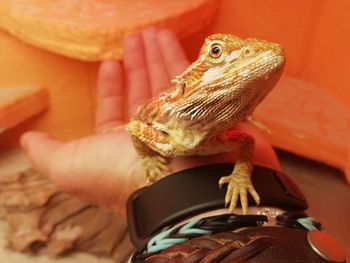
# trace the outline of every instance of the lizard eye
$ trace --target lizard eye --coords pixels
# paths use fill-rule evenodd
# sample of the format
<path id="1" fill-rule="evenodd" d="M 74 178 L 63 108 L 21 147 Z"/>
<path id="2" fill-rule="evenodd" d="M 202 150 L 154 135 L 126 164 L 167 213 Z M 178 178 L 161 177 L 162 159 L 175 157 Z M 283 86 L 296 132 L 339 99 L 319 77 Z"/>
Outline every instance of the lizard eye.
<path id="1" fill-rule="evenodd" d="M 220 45 L 219 44 L 215 44 L 211 46 L 210 51 L 209 53 L 211 57 L 216 58 L 220 57 L 222 53 L 222 49 Z"/>

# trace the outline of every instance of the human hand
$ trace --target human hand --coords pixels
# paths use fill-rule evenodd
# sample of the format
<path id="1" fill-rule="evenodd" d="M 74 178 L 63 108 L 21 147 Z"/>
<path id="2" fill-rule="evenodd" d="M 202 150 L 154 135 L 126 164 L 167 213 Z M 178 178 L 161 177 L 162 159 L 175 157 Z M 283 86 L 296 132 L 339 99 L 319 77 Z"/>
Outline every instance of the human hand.
<path id="1" fill-rule="evenodd" d="M 145 184 L 141 164 L 128 134 L 123 128 L 109 134 L 103 132 L 124 124 L 133 116 L 138 106 L 143 104 L 151 98 L 170 86 L 170 79 L 184 70 L 188 64 L 185 54 L 174 34 L 168 30 L 158 30 L 154 28 L 147 28 L 142 35 L 137 35 L 126 38 L 124 42 L 124 57 L 123 64 L 119 61 L 106 61 L 101 64 L 98 75 L 97 90 L 96 125 L 96 134 L 77 140 L 69 142 L 64 142 L 43 133 L 35 132 L 28 132 L 21 137 L 21 144 L 28 154 L 35 168 L 44 175 L 48 176 L 54 183 L 64 191 L 90 202 L 96 203 L 124 215 L 126 200 L 131 193 Z M 255 136 L 256 140 L 255 162 L 274 168 L 279 169 L 278 161 L 270 145 L 262 138 L 260 134 L 246 124 L 242 124 L 239 128 Z M 173 172 L 205 163 L 214 162 L 233 161 L 232 156 L 226 154 L 209 157 L 178 158 L 171 163 L 171 168 Z"/>

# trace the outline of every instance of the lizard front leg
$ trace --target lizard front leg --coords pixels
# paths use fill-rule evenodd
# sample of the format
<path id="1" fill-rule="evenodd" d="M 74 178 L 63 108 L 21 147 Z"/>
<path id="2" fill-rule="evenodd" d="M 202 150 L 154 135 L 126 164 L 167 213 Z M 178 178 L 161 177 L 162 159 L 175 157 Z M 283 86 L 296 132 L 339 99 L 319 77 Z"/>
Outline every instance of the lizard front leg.
<path id="1" fill-rule="evenodd" d="M 253 165 L 252 161 L 252 157 L 254 149 L 255 142 L 253 137 L 248 134 L 238 131 L 229 131 L 224 135 L 226 140 L 228 140 L 228 145 L 233 144 L 238 146 L 238 157 L 236 161 L 234 169 L 231 174 L 231 175 L 223 177 L 219 180 L 219 184 L 220 188 L 223 184 L 228 184 L 228 186 L 225 198 L 225 203 L 226 205 L 230 204 L 229 211 L 233 213 L 238 201 L 238 196 L 240 199 L 243 214 L 247 213 L 248 206 L 247 193 L 249 192 L 252 196 L 257 204 L 261 203 L 260 202 L 260 198 L 253 185 L 251 181 L 251 176 Z"/>
<path id="2" fill-rule="evenodd" d="M 230 204 L 229 211 L 233 213 L 238 201 L 238 196 L 240 199 L 243 214 L 247 213 L 248 204 L 247 197 L 248 192 L 252 195 L 257 204 L 259 204 L 260 200 L 259 196 L 255 190 L 250 179 L 253 166 L 252 161 L 252 157 L 255 142 L 253 137 L 246 133 L 235 130 L 230 130 L 220 134 L 209 138 L 205 140 L 195 153 L 199 155 L 209 155 L 224 152 L 237 152 L 238 154 L 233 171 L 229 176 L 222 177 L 219 181 L 220 188 L 224 184 L 228 184 L 228 188 L 226 193 L 225 200 L 226 205 Z"/>
<path id="3" fill-rule="evenodd" d="M 167 143 L 166 139 L 164 135 L 161 131 L 155 129 L 151 126 L 143 123 L 139 121 L 132 121 L 128 124 L 127 129 L 131 136 L 134 146 L 140 157 L 145 176 L 148 183 L 152 183 L 158 180 L 166 175 L 170 170 L 168 166 L 168 159 L 164 156 L 166 153 L 165 150 L 167 147 Z"/>

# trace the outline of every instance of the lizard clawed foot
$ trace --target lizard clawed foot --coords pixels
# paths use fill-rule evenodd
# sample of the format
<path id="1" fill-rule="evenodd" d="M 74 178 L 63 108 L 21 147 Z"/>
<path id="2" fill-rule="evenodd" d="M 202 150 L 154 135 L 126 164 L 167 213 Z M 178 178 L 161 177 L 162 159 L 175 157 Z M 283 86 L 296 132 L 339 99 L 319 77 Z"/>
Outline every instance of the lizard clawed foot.
<path id="1" fill-rule="evenodd" d="M 219 180 L 219 184 L 220 188 L 223 184 L 228 184 L 228 186 L 225 198 L 225 205 L 230 204 L 229 209 L 230 212 L 233 213 L 238 201 L 238 196 L 240 196 L 240 200 L 243 214 L 247 214 L 248 207 L 248 203 L 247 192 L 251 194 L 257 204 L 261 203 L 260 202 L 260 198 L 254 187 L 251 182 L 249 174 L 243 173 L 239 173 L 234 171 L 231 175 L 223 177 Z"/>
<path id="2" fill-rule="evenodd" d="M 167 175 L 165 173 L 170 172 L 170 168 L 168 166 L 168 160 L 165 158 L 159 155 L 156 155 L 152 156 L 146 156 L 142 158 L 142 164 L 145 171 L 145 176 L 147 180 L 147 183 L 152 183 L 162 178 Z"/>

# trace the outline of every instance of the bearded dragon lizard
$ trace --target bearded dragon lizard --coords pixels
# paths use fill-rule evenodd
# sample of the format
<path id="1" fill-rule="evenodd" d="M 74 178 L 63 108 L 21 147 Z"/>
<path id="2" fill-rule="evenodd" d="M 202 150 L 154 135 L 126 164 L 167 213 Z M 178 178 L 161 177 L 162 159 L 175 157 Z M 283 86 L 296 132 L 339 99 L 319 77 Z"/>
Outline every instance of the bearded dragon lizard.
<path id="1" fill-rule="evenodd" d="M 247 213 L 248 204 L 247 199 L 248 191 L 259 205 L 260 199 L 252 184 L 250 177 L 252 170 L 252 156 L 254 148 L 254 138 L 248 134 L 232 129 L 238 123 L 247 118 L 276 84 L 283 70 L 284 60 L 283 48 L 277 44 L 255 39 L 242 39 L 232 35 L 216 34 L 206 38 L 197 60 L 171 82 L 175 85 L 172 90 L 165 92 L 145 105 L 141 107 L 134 117 L 127 125 L 127 129 L 131 136 L 134 145 L 141 159 L 147 181 L 151 183 L 161 178 L 169 171 L 168 166 L 169 159 L 181 156 L 200 155 L 211 155 L 223 152 L 238 151 L 238 157 L 231 175 L 219 179 L 219 185 L 228 184 L 225 200 L 226 205 L 230 204 L 229 211 L 233 213 L 239 196 L 240 198 L 243 214 Z"/>

